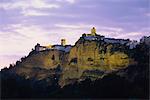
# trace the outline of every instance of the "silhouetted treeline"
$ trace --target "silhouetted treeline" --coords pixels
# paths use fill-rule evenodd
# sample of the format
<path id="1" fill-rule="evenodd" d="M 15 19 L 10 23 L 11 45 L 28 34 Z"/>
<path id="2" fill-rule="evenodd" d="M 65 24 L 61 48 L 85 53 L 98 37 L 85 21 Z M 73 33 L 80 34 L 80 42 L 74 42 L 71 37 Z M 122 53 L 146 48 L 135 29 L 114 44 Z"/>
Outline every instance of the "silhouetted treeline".
<path id="1" fill-rule="evenodd" d="M 79 82 L 73 83 L 75 84 L 68 85 L 62 88 L 57 84 L 57 81 L 54 82 L 50 85 L 49 86 L 46 82 L 46 80 L 38 81 L 35 79 L 33 79 L 27 80 L 22 77 L 16 75 L 12 75 L 6 78 L 4 75 L 1 80 L 3 82 L 1 83 L 2 89 L 2 98 L 143 98 L 148 99 L 149 95 L 149 93 L 148 89 L 149 89 L 148 79 L 144 78 L 139 78 L 141 79 L 136 78 L 133 82 L 128 80 L 124 77 L 121 77 L 115 74 L 111 74 L 101 79 L 99 79 L 95 81 L 91 81 L 90 79 L 86 79 L 85 81 Z"/>

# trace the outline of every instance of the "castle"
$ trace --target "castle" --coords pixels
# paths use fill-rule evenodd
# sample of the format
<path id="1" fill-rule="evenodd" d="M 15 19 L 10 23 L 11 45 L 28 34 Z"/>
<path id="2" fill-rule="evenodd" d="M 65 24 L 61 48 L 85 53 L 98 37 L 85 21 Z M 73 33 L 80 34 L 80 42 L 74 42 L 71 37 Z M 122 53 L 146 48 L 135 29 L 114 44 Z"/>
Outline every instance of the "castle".
<path id="1" fill-rule="evenodd" d="M 104 36 L 96 34 L 96 29 L 94 26 L 91 30 L 91 32 L 92 33 L 88 34 L 83 33 L 81 38 L 86 39 L 84 40 L 95 41 L 103 41 L 107 43 L 119 44 L 128 46 L 130 49 L 136 48 L 134 47 L 139 43 L 136 41 L 132 41 L 128 39 L 121 39 L 109 38 L 105 38 Z M 61 39 L 61 45 L 55 45 L 41 46 L 38 42 L 36 46 L 35 44 L 35 51 L 39 51 L 37 52 L 45 50 L 50 50 L 55 49 L 67 52 L 69 52 L 72 47 L 71 45 L 66 45 L 66 39 Z"/>

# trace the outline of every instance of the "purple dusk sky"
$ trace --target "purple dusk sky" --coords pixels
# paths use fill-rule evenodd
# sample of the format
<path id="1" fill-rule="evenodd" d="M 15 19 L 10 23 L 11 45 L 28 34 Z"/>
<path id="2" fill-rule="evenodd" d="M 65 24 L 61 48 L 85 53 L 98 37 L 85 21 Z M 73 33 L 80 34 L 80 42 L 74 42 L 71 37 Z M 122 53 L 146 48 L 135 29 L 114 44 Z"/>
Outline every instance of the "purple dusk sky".
<path id="1" fill-rule="evenodd" d="M 91 27 L 96 26 L 98 34 L 105 35 L 105 37 L 122 38 L 128 38 L 138 40 L 144 35 L 148 36 L 150 33 L 149 21 L 150 15 L 150 0 L 0 0 L 0 67 L 8 66 L 11 63 L 13 63 L 29 53 L 36 43 L 40 43 L 42 45 L 59 44 L 61 38 L 66 38 L 68 44 L 74 44 L 81 35 L 83 33 L 89 33 Z"/>

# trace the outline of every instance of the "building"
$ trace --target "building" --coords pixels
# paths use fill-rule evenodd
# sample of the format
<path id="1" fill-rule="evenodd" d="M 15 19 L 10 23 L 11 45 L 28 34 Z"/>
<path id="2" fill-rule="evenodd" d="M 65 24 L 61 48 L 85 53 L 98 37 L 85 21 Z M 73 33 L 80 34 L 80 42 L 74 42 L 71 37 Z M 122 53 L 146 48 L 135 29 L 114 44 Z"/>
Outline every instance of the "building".
<path id="1" fill-rule="evenodd" d="M 89 34 L 85 34 L 85 33 L 81 36 L 86 37 L 92 37 L 96 36 L 96 28 L 94 26 L 91 30 L 91 33 Z"/>
<path id="2" fill-rule="evenodd" d="M 129 43 L 131 41 L 128 39 L 121 39 L 109 38 L 104 38 L 104 42 L 108 43 L 112 43 L 123 44 L 121 45 Z"/>
<path id="3" fill-rule="evenodd" d="M 94 26 L 91 30 L 91 33 L 89 34 L 85 34 L 85 32 L 82 36 L 83 39 L 91 41 L 102 41 L 106 43 L 119 44 L 129 46 L 130 50 L 131 49 L 135 48 L 138 43 L 137 41 L 131 41 L 128 39 L 121 39 L 109 38 L 105 38 L 105 37 L 101 35 L 97 35 L 96 33 L 96 29 Z M 52 49 L 60 50 L 65 52 L 69 52 L 72 47 L 71 45 L 66 45 L 66 39 L 61 39 L 61 44 L 59 45 L 55 45 L 41 46 L 38 42 L 37 45 L 35 47 L 35 51 L 51 50 Z M 148 37 L 143 37 L 140 41 L 141 43 L 145 42 L 144 43 L 150 44 L 150 36 Z"/>
<path id="4" fill-rule="evenodd" d="M 55 45 L 41 46 L 38 42 L 36 46 L 35 44 L 35 51 L 40 52 L 38 51 L 50 50 L 54 49 L 66 52 L 69 52 L 72 47 L 71 45 L 66 45 L 66 39 L 61 39 L 61 45 Z"/>
<path id="5" fill-rule="evenodd" d="M 52 45 L 44 46 L 48 49 L 51 49 L 52 47 Z"/>
<path id="6" fill-rule="evenodd" d="M 36 46 L 35 44 L 35 51 L 41 51 L 46 50 L 46 47 L 45 46 L 41 46 L 38 42 Z"/>
<path id="7" fill-rule="evenodd" d="M 92 36 L 96 36 L 96 28 L 94 26 L 91 30 L 91 34 Z"/>
<path id="8" fill-rule="evenodd" d="M 126 45 L 130 47 L 128 48 L 131 49 L 136 48 L 136 45 L 139 43 L 135 40 L 131 41 Z"/>
<path id="9" fill-rule="evenodd" d="M 144 36 L 140 39 L 140 43 L 145 43 L 145 44 L 150 46 L 150 36 Z"/>
<path id="10" fill-rule="evenodd" d="M 66 39 L 61 39 L 61 45 L 64 46 L 66 45 Z"/>
<path id="11" fill-rule="evenodd" d="M 69 52 L 72 47 L 71 45 L 66 45 L 66 39 L 61 39 L 61 45 L 53 45 L 52 48 L 58 50 L 66 52 Z"/>
<path id="12" fill-rule="evenodd" d="M 71 45 L 64 45 L 66 46 L 60 45 L 53 45 L 52 48 L 58 50 L 66 52 L 69 52 L 72 47 Z"/>

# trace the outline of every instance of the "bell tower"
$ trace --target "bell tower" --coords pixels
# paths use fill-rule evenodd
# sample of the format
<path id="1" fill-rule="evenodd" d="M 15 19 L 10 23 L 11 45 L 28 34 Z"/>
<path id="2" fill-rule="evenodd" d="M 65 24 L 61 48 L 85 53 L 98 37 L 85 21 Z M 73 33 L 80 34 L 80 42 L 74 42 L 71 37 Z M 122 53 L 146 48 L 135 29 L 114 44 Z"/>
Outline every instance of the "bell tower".
<path id="1" fill-rule="evenodd" d="M 91 30 L 91 35 L 94 36 L 96 35 L 96 28 L 94 26 Z"/>
<path id="2" fill-rule="evenodd" d="M 64 46 L 66 45 L 66 39 L 61 39 L 61 45 Z"/>

